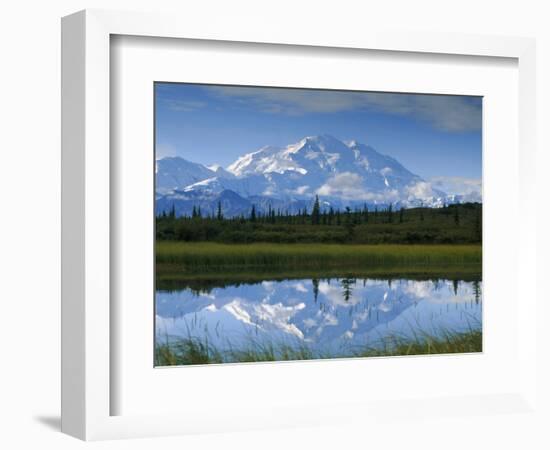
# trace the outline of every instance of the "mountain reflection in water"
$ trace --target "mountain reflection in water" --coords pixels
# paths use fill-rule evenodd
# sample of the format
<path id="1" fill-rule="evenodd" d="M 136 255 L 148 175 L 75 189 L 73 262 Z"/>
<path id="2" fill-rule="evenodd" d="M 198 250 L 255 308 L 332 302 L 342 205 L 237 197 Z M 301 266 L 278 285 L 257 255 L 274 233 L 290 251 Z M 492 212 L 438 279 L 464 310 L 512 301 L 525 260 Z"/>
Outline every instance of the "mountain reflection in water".
<path id="1" fill-rule="evenodd" d="M 375 347 L 390 337 L 414 338 L 419 331 L 435 336 L 450 332 L 461 332 L 481 329 L 482 321 L 481 280 L 465 281 L 447 279 L 429 280 L 395 279 L 361 279 L 344 276 L 324 279 L 301 279 L 255 282 L 233 282 L 196 286 L 183 282 L 171 286 L 172 290 L 156 290 L 156 334 L 157 344 L 182 338 L 205 338 L 220 350 L 244 346 L 251 342 L 276 342 L 299 346 L 304 344 L 318 353 L 351 355 L 358 346 Z"/>

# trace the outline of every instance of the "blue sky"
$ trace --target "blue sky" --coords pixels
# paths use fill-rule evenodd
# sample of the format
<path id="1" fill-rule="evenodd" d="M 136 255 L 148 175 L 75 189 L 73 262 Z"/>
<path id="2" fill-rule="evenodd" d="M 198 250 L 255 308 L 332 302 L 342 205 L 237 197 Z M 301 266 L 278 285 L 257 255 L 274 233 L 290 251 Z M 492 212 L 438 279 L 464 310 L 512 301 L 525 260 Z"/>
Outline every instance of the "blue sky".
<path id="1" fill-rule="evenodd" d="M 355 140 L 370 145 L 381 153 L 391 155 L 413 172 L 427 179 L 454 180 L 467 179 L 473 181 L 481 178 L 481 153 L 482 99 L 478 97 L 293 89 L 201 85 L 176 83 L 156 83 L 155 88 L 156 112 L 156 157 L 177 156 L 207 165 L 219 164 L 225 167 L 240 156 L 266 145 L 285 146 L 309 135 L 330 134 L 342 140 Z"/>

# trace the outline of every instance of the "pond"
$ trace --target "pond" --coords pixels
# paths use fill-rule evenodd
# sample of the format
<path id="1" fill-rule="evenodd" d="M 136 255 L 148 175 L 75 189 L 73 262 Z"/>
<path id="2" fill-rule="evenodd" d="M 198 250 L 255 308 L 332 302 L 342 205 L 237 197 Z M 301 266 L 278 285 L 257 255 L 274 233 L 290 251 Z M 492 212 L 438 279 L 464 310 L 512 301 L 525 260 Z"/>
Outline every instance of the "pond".
<path id="1" fill-rule="evenodd" d="M 412 279 L 395 276 L 391 278 L 363 278 L 344 275 L 325 278 L 304 278 L 256 281 L 241 280 L 237 277 L 221 281 L 196 283 L 181 281 L 170 283 L 170 287 L 156 291 L 156 314 L 155 325 L 157 346 L 172 345 L 183 342 L 202 343 L 198 350 L 217 354 L 217 362 L 235 362 L 251 360 L 250 352 L 272 352 L 272 359 L 294 359 L 315 358 L 348 357 L 360 355 L 365 349 L 378 349 L 402 342 L 411 342 L 426 337 L 443 339 L 449 335 L 482 330 L 482 278 L 457 279 L 453 277 L 432 279 Z M 288 356 L 288 352 L 296 352 L 297 357 Z"/>

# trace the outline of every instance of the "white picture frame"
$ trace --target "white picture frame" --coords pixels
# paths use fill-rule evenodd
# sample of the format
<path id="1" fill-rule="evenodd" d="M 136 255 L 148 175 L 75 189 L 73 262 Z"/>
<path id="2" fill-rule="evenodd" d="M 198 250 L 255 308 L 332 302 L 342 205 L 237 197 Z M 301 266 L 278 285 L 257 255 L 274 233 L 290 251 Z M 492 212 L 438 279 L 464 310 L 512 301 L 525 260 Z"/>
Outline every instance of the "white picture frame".
<path id="1" fill-rule="evenodd" d="M 535 166 L 535 46 L 533 39 L 428 33 L 424 34 L 355 30 L 329 35 L 313 26 L 308 31 L 264 29 L 252 23 L 238 29 L 222 22 L 207 28 L 190 17 L 176 17 L 169 15 L 87 10 L 65 17 L 62 23 L 62 147 L 62 431 L 85 440 L 154 436 L 215 431 L 232 431 L 350 420 L 354 417 L 371 417 L 383 411 L 390 416 L 391 404 L 382 400 L 370 404 L 363 402 L 334 404 L 324 409 L 318 405 L 306 404 L 299 408 L 294 405 L 279 405 L 271 411 L 256 412 L 245 422 L 230 419 L 231 409 L 209 416 L 190 412 L 125 414 L 113 415 L 112 397 L 119 387 L 113 382 L 111 366 L 116 354 L 112 347 L 112 338 L 117 332 L 110 300 L 116 280 L 111 279 L 112 240 L 111 187 L 117 176 L 111 169 L 110 148 L 112 144 L 110 109 L 112 105 L 111 78 L 111 35 L 136 36 L 295 46 L 337 49 L 364 49 L 388 52 L 405 52 L 427 56 L 441 54 L 517 59 L 519 84 L 518 110 L 519 156 L 519 180 L 516 194 L 525 200 L 516 206 L 523 218 L 514 243 L 518 263 L 517 280 L 527 280 L 535 272 L 536 236 L 530 231 L 535 228 L 534 185 L 528 176 Z M 536 313 L 536 287 L 525 286 L 524 306 L 517 316 L 519 370 L 513 388 L 497 394 L 411 400 L 407 407 L 413 415 L 431 401 L 442 414 L 462 414 L 497 413 L 504 407 L 520 412 L 535 408 L 536 390 Z M 307 369 L 310 373 L 319 369 L 311 363 Z M 263 373 L 270 369 L 264 364 Z"/>

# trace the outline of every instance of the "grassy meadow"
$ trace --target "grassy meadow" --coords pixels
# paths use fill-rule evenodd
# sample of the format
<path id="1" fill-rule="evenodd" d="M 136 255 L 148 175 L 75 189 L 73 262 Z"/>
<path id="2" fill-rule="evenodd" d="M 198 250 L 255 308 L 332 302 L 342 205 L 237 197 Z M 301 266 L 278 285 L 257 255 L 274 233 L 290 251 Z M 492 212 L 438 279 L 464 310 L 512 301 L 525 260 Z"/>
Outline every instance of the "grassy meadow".
<path id="1" fill-rule="evenodd" d="M 480 245 L 350 245 L 328 244 L 279 244 L 265 243 L 243 244 L 226 244 L 210 242 L 192 242 L 158 241 L 156 245 L 156 262 L 159 275 L 163 272 L 197 273 L 214 272 L 237 272 L 242 273 L 248 270 L 281 268 L 285 270 L 320 270 L 362 268 L 378 269 L 383 272 L 392 269 L 403 272 L 421 272 L 453 268 L 465 271 L 481 271 L 482 254 Z"/>

